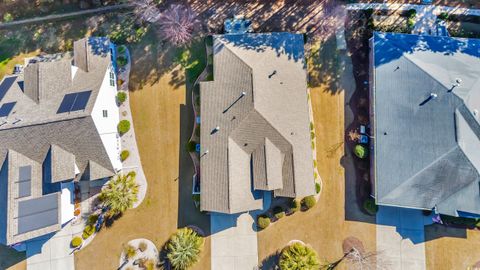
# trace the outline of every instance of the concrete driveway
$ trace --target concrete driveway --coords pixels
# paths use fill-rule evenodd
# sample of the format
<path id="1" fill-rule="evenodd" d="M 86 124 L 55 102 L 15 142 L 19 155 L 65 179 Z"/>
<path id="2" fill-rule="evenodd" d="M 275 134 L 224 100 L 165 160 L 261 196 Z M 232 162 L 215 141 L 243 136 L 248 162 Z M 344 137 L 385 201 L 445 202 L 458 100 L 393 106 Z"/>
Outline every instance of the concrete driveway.
<path id="1" fill-rule="evenodd" d="M 377 251 L 381 253 L 380 257 L 385 265 L 385 269 L 398 270 L 421 270 L 426 269 L 425 252 L 425 241 L 424 226 L 432 223 L 432 219 L 423 215 L 421 210 L 407 209 L 401 208 L 380 206 L 377 215 Z"/>
<path id="2" fill-rule="evenodd" d="M 70 247 L 70 242 L 73 236 L 81 234 L 84 226 L 73 226 L 69 222 L 64 228 L 56 233 L 38 238 L 33 241 L 29 241 L 26 243 L 27 263 L 27 270 L 74 270 L 74 256 Z"/>
<path id="3" fill-rule="evenodd" d="M 211 219 L 211 270 L 249 270 L 256 269 L 258 262 L 257 235 L 254 229 L 254 217 L 248 213 L 244 213 L 239 215 L 216 214 L 212 214 Z"/>

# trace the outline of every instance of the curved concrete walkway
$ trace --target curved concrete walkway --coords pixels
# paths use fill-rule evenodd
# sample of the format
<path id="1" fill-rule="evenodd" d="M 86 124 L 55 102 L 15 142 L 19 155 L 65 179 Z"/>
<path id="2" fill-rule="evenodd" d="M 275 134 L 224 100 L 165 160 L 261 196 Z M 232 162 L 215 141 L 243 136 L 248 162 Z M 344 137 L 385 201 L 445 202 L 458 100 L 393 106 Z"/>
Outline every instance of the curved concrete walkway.
<path id="1" fill-rule="evenodd" d="M 138 198 L 137 202 L 135 202 L 133 208 L 138 207 L 145 198 L 147 187 L 147 181 L 144 173 L 136 140 L 134 125 L 130 107 L 130 100 L 128 87 L 129 83 L 129 78 L 131 66 L 131 59 L 128 47 L 125 53 L 127 57 L 128 61 L 127 65 L 119 69 L 118 78 L 122 80 L 123 84 L 117 88 L 127 94 L 127 100 L 120 105 L 120 120 L 128 120 L 132 126 L 129 131 L 121 136 L 121 150 L 128 150 L 130 154 L 126 160 L 122 162 L 122 173 L 126 174 L 131 171 L 135 171 L 137 175 L 135 179 L 139 187 Z"/>

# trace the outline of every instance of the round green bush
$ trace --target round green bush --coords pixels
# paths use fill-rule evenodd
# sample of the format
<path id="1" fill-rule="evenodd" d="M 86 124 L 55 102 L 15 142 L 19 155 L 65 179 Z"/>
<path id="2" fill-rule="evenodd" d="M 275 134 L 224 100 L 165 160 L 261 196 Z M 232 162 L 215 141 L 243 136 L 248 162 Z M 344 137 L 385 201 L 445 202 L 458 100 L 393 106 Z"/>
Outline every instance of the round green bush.
<path id="1" fill-rule="evenodd" d="M 196 149 L 196 144 L 198 144 L 194 141 L 189 141 L 186 146 L 186 150 L 189 152 L 194 152 Z"/>
<path id="2" fill-rule="evenodd" d="M 84 229 L 83 233 L 82 234 L 82 238 L 85 239 L 86 239 L 92 235 L 95 231 L 95 226 L 91 225 L 87 225 Z"/>
<path id="3" fill-rule="evenodd" d="M 285 215 L 285 213 L 282 207 L 278 206 L 276 206 L 273 210 L 275 218 L 278 219 L 283 218 Z"/>
<path id="4" fill-rule="evenodd" d="M 124 134 L 130 130 L 130 122 L 127 120 L 121 120 L 118 125 L 117 128 L 118 128 L 118 132 L 122 135 Z"/>
<path id="5" fill-rule="evenodd" d="M 88 218 L 87 223 L 89 225 L 93 225 L 97 222 L 98 218 L 98 215 L 94 214 L 92 216 L 91 214 Z"/>
<path id="6" fill-rule="evenodd" d="M 4 13 L 3 17 L 3 21 L 5 22 L 9 22 L 13 21 L 13 15 L 11 13 L 5 12 L 7 13 Z"/>
<path id="7" fill-rule="evenodd" d="M 119 54 L 121 54 L 125 53 L 126 49 L 127 48 L 123 45 L 119 46 L 118 46 L 117 50 Z"/>
<path id="8" fill-rule="evenodd" d="M 121 103 L 125 102 L 127 98 L 127 94 L 124 92 L 118 92 L 117 95 L 117 99 L 119 103 Z"/>
<path id="9" fill-rule="evenodd" d="M 294 213 L 300 210 L 301 205 L 299 200 L 297 199 L 292 199 L 290 202 L 290 210 Z"/>
<path id="10" fill-rule="evenodd" d="M 407 14 L 408 18 L 413 18 L 415 17 L 417 12 L 416 11 L 415 9 L 411 9 L 407 11 Z"/>
<path id="11" fill-rule="evenodd" d="M 81 237 L 77 236 L 75 237 L 73 237 L 71 241 L 71 246 L 74 248 L 76 248 L 82 245 L 83 241 Z"/>
<path id="12" fill-rule="evenodd" d="M 316 205 L 316 200 L 314 196 L 308 196 L 303 199 L 303 204 L 306 208 L 307 210 L 311 208 Z"/>
<path id="13" fill-rule="evenodd" d="M 271 222 L 269 217 L 267 216 L 259 216 L 257 220 L 257 225 L 260 229 L 264 229 L 268 227 L 270 225 L 270 221 Z"/>
<path id="14" fill-rule="evenodd" d="M 315 189 L 317 194 L 320 193 L 321 189 L 321 187 L 320 183 L 316 182 L 315 185 Z"/>
<path id="15" fill-rule="evenodd" d="M 127 58 L 124 56 L 118 56 L 117 59 L 117 64 L 122 67 L 126 65 L 127 63 Z"/>
<path id="16" fill-rule="evenodd" d="M 375 202 L 373 198 L 368 198 L 368 199 L 364 201 L 363 206 L 364 210 L 370 215 L 375 215 L 377 213 L 378 209 L 378 207 Z"/>
<path id="17" fill-rule="evenodd" d="M 129 151 L 127 150 L 123 150 L 120 155 L 121 161 L 125 161 L 129 156 Z"/>
<path id="18" fill-rule="evenodd" d="M 354 153 L 357 157 L 362 159 L 367 157 L 368 155 L 368 150 L 364 145 L 358 144 L 354 147 Z"/>

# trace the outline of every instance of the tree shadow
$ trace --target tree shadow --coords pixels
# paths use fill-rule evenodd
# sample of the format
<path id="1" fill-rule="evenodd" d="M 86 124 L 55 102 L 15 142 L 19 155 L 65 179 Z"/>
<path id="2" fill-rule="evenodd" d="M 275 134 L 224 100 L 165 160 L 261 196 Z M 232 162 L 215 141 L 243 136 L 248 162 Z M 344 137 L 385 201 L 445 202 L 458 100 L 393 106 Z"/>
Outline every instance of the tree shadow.
<path id="1" fill-rule="evenodd" d="M 449 227 L 439 224 L 431 224 L 433 225 L 425 226 L 425 242 L 434 240 L 440 238 L 444 237 L 455 238 L 461 238 L 466 239 L 467 237 L 467 233 L 465 228 L 461 228 Z"/>
<path id="2" fill-rule="evenodd" d="M 265 258 L 261 261 L 258 267 L 259 270 L 275 270 L 279 268 L 277 267 L 280 253 L 278 252 L 271 254 Z"/>

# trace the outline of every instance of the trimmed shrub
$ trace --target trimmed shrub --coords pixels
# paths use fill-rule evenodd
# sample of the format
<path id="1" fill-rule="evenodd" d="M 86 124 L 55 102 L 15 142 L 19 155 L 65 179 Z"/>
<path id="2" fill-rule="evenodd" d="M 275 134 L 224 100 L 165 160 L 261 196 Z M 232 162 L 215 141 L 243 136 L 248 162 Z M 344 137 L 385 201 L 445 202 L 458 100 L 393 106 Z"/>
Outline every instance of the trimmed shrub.
<path id="1" fill-rule="evenodd" d="M 267 216 L 259 216 L 257 220 L 257 224 L 258 228 L 263 229 L 267 228 L 270 225 L 270 221 L 271 222 L 269 217 Z"/>
<path id="2" fill-rule="evenodd" d="M 125 161 L 129 156 L 129 151 L 127 150 L 123 150 L 122 152 L 121 150 L 120 157 L 121 161 Z"/>
<path id="3" fill-rule="evenodd" d="M 407 11 L 407 17 L 410 18 L 410 19 L 415 17 L 416 15 L 416 11 L 415 9 L 411 9 Z"/>
<path id="4" fill-rule="evenodd" d="M 310 130 L 313 131 L 314 130 L 314 126 L 313 122 L 310 122 Z"/>
<path id="5" fill-rule="evenodd" d="M 315 134 L 312 130 L 311 134 L 311 138 L 312 140 L 315 139 Z"/>
<path id="6" fill-rule="evenodd" d="M 119 54 L 122 54 L 126 52 L 126 47 L 123 45 L 119 46 L 118 46 L 117 50 Z"/>
<path id="7" fill-rule="evenodd" d="M 316 182 L 315 185 L 315 189 L 317 194 L 321 191 L 321 187 L 320 183 Z"/>
<path id="8" fill-rule="evenodd" d="M 315 197 L 311 195 L 312 196 L 308 196 L 303 199 L 303 204 L 304 206 L 307 210 L 313 207 L 314 205 L 315 207 L 316 201 Z"/>
<path id="9" fill-rule="evenodd" d="M 200 194 L 192 194 L 192 198 L 194 202 L 200 202 Z"/>
<path id="10" fill-rule="evenodd" d="M 367 157 L 368 155 L 368 150 L 364 145 L 358 144 L 354 147 L 354 154 L 359 158 L 363 159 Z"/>
<path id="11" fill-rule="evenodd" d="M 139 243 L 138 248 L 141 252 L 144 252 L 147 248 L 148 246 L 146 242 L 143 241 Z"/>
<path id="12" fill-rule="evenodd" d="M 92 235 L 95 231 L 95 226 L 91 225 L 87 225 L 84 229 L 82 234 L 82 238 L 85 239 L 86 239 Z"/>
<path id="13" fill-rule="evenodd" d="M 5 12 L 7 13 L 4 13 L 3 17 L 3 21 L 5 22 L 9 22 L 13 21 L 13 15 L 11 13 Z"/>
<path id="14" fill-rule="evenodd" d="M 299 200 L 295 199 L 292 199 L 289 206 L 291 211 L 293 212 L 291 213 L 294 213 L 300 210 L 301 205 Z"/>
<path id="15" fill-rule="evenodd" d="M 320 264 L 319 260 L 318 255 L 314 249 L 301 243 L 296 242 L 282 249 L 279 260 L 279 266 L 280 270 L 309 270 L 320 269 Z"/>
<path id="16" fill-rule="evenodd" d="M 447 12 L 443 12 L 441 13 L 436 17 L 441 20 L 445 20 L 445 21 L 449 19 L 449 15 Z"/>
<path id="17" fill-rule="evenodd" d="M 87 225 L 92 225 L 96 224 L 96 223 L 98 219 L 98 215 L 94 214 L 89 216 L 87 221 Z"/>
<path id="18" fill-rule="evenodd" d="M 317 166 L 317 160 L 313 160 L 313 164 L 316 169 Z"/>
<path id="19" fill-rule="evenodd" d="M 126 133 L 130 130 L 130 122 L 127 120 L 121 120 L 118 125 L 117 128 L 119 133 L 122 135 Z"/>
<path id="20" fill-rule="evenodd" d="M 407 27 L 411 29 L 413 28 L 415 24 L 415 20 L 413 18 L 409 18 L 407 21 Z"/>
<path id="21" fill-rule="evenodd" d="M 124 92 L 118 92 L 116 97 L 117 97 L 118 102 L 121 103 L 125 102 L 127 99 L 127 94 Z"/>
<path id="22" fill-rule="evenodd" d="M 285 213 L 282 207 L 278 206 L 276 206 L 273 210 L 275 218 L 278 219 L 280 219 L 284 217 L 285 215 Z"/>
<path id="23" fill-rule="evenodd" d="M 127 245 L 125 245 L 123 249 L 125 256 L 127 259 L 131 259 L 131 258 L 135 257 L 136 253 L 137 253 L 136 248 L 129 244 Z"/>
<path id="24" fill-rule="evenodd" d="M 370 215 L 374 215 L 376 214 L 378 210 L 378 206 L 375 203 L 374 199 L 373 198 L 369 198 L 363 202 L 363 207 L 366 212 Z"/>
<path id="25" fill-rule="evenodd" d="M 127 58 L 124 56 L 121 56 L 117 57 L 117 64 L 122 67 L 126 65 L 127 63 Z"/>
<path id="26" fill-rule="evenodd" d="M 196 149 L 196 144 L 198 144 L 194 141 L 189 141 L 186 146 L 186 150 L 189 152 L 194 152 Z"/>
<path id="27" fill-rule="evenodd" d="M 82 245 L 83 241 L 81 237 L 77 236 L 75 237 L 73 237 L 71 241 L 71 246 L 74 248 L 76 248 Z"/>

